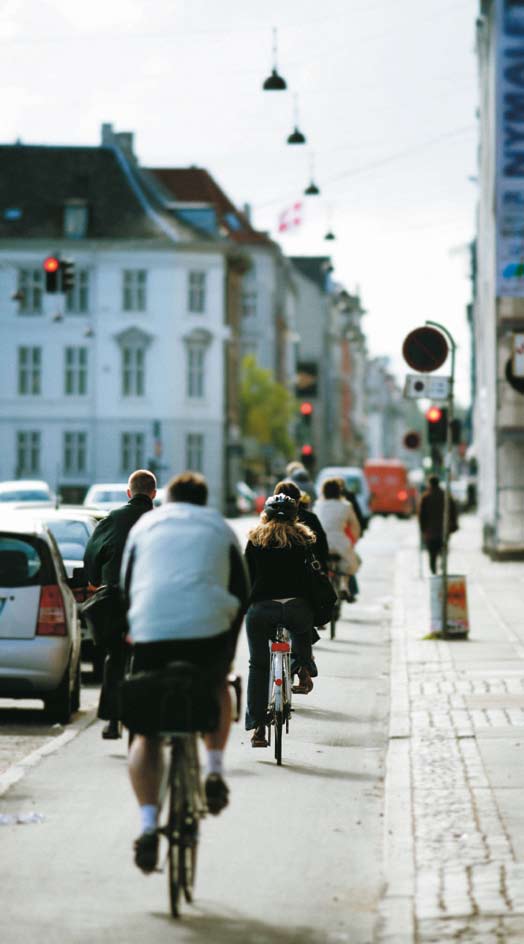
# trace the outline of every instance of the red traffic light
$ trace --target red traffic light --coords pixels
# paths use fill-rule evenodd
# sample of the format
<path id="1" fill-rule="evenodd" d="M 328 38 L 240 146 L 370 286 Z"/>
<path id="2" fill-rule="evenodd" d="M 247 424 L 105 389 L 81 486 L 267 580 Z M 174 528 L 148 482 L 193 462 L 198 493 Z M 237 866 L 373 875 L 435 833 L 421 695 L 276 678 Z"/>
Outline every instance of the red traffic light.
<path id="1" fill-rule="evenodd" d="M 442 417 L 442 409 L 436 406 L 431 406 L 427 411 L 425 415 L 428 422 L 433 423 L 437 423 L 441 421 Z"/>
<path id="2" fill-rule="evenodd" d="M 309 401 L 303 401 L 300 406 L 300 413 L 304 416 L 308 416 L 312 415 L 313 411 L 313 406 Z"/>
<path id="3" fill-rule="evenodd" d="M 309 444 L 306 444 L 301 447 L 301 452 L 302 456 L 312 456 L 313 454 L 313 446 Z"/>
<path id="4" fill-rule="evenodd" d="M 52 256 L 45 259 L 43 266 L 44 270 L 48 273 L 53 273 L 57 272 L 60 266 L 59 260 L 55 257 Z"/>

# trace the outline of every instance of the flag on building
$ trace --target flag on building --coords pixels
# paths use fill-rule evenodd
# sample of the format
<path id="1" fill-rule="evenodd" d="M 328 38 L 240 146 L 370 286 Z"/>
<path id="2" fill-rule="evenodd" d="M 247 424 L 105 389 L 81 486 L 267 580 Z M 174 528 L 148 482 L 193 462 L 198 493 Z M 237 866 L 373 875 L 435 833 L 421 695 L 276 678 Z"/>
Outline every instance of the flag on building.
<path id="1" fill-rule="evenodd" d="M 289 207 L 280 214 L 278 220 L 278 233 L 284 233 L 294 229 L 301 225 L 302 221 L 302 211 L 303 205 L 300 200 Z"/>

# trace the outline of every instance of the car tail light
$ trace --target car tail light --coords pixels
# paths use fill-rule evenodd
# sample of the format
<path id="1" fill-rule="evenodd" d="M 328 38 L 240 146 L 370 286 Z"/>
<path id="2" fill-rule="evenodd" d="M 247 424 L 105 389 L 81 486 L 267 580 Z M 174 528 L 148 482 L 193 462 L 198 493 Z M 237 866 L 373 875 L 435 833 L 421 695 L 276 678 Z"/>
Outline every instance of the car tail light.
<path id="1" fill-rule="evenodd" d="M 66 636 L 66 623 L 65 610 L 62 595 L 59 586 L 55 585 L 46 585 L 41 588 L 39 609 L 36 635 L 45 636 Z"/>
<path id="2" fill-rule="evenodd" d="M 404 490 L 400 490 L 397 495 L 398 500 L 402 501 L 406 501 L 408 497 L 408 493 Z"/>
<path id="3" fill-rule="evenodd" d="M 272 642 L 271 647 L 271 652 L 290 652 L 291 647 L 289 643 L 285 642 Z"/>

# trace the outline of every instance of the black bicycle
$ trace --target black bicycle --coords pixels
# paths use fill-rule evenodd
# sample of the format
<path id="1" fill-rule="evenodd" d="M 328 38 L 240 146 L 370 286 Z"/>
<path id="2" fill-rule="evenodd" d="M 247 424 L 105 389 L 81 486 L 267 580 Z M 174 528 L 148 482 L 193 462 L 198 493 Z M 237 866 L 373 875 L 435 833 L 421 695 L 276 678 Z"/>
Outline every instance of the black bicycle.
<path id="1" fill-rule="evenodd" d="M 168 885 L 171 913 L 176 918 L 180 913 L 180 901 L 182 893 L 188 903 L 192 902 L 195 882 L 200 823 L 207 813 L 205 794 L 201 775 L 198 748 L 198 733 L 193 729 L 193 714 L 195 702 L 195 677 L 192 665 L 178 664 L 181 670 L 176 692 L 177 710 L 182 721 L 180 725 L 183 730 L 162 731 L 161 735 L 170 740 L 170 760 L 161 805 L 165 803 L 167 793 L 167 818 L 165 824 L 158 829 L 159 834 L 166 838 L 168 845 Z M 239 721 L 241 708 L 241 677 L 232 674 L 228 680 L 236 695 L 235 721 Z"/>

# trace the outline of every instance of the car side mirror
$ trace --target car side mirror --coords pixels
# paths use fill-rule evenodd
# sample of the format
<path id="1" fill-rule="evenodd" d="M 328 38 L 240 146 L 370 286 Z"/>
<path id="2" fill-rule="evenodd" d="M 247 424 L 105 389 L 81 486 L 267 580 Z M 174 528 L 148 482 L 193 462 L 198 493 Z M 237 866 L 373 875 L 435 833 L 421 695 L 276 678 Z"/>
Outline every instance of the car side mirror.
<path id="1" fill-rule="evenodd" d="M 71 589 L 84 588 L 87 586 L 88 582 L 87 573 L 85 567 L 75 568 L 74 567 L 72 577 L 68 579 L 68 583 Z"/>

